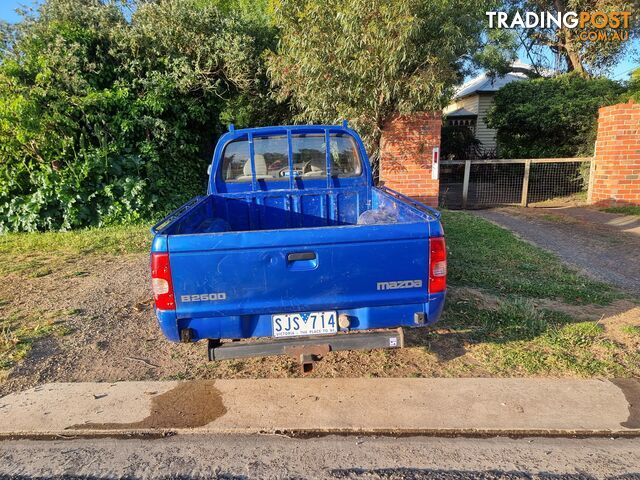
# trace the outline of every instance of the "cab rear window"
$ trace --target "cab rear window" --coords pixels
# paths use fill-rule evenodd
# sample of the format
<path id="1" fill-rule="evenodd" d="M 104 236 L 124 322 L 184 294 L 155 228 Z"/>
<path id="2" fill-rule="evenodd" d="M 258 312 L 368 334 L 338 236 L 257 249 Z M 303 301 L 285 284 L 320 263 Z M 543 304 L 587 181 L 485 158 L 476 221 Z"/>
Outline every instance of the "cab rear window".
<path id="1" fill-rule="evenodd" d="M 255 179 L 267 181 L 287 181 L 291 172 L 288 160 L 288 142 L 286 134 L 278 136 L 253 136 L 254 148 Z M 292 169 L 294 177 L 311 178 L 323 178 L 327 177 L 326 139 L 324 134 L 292 134 Z M 362 173 L 357 144 L 349 134 L 330 134 L 329 143 L 331 176 L 348 177 L 358 176 Z M 242 138 L 227 144 L 223 153 L 222 170 L 223 179 L 228 182 L 251 182 L 253 174 L 250 158 L 248 138 Z"/>

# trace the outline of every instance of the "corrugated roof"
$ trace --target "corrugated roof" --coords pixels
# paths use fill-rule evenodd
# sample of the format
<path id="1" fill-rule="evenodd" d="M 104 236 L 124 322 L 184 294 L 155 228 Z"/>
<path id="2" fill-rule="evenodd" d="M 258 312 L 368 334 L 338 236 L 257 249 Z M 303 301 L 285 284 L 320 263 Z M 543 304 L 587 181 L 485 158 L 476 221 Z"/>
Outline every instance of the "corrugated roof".
<path id="1" fill-rule="evenodd" d="M 477 77 L 463 84 L 457 91 L 454 98 L 459 99 L 475 93 L 486 92 L 496 92 L 510 82 L 524 80 L 528 78 L 524 73 L 511 73 L 501 76 L 490 77 L 486 72 Z"/>

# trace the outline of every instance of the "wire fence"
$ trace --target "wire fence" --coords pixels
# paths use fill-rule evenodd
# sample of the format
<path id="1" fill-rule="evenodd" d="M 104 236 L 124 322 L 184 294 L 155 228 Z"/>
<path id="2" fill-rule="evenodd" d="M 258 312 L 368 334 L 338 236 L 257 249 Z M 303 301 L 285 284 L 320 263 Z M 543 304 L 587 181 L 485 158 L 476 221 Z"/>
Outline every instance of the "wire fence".
<path id="1" fill-rule="evenodd" d="M 440 191 L 439 200 L 440 206 L 447 208 L 480 208 L 504 205 L 528 205 L 571 196 L 581 192 L 586 192 L 589 184 L 589 175 L 592 158 L 550 158 L 540 159 L 442 160 L 440 167 Z"/>

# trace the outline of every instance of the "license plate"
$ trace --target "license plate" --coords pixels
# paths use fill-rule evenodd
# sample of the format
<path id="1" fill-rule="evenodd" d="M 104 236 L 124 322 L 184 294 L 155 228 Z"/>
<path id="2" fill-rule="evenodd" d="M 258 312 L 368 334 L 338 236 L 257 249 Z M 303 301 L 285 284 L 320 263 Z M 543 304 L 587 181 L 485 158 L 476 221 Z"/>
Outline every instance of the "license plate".
<path id="1" fill-rule="evenodd" d="M 311 335 L 332 334 L 337 333 L 337 313 L 334 311 L 324 311 L 320 312 L 278 314 L 272 315 L 272 319 L 273 337 L 286 337 Z"/>

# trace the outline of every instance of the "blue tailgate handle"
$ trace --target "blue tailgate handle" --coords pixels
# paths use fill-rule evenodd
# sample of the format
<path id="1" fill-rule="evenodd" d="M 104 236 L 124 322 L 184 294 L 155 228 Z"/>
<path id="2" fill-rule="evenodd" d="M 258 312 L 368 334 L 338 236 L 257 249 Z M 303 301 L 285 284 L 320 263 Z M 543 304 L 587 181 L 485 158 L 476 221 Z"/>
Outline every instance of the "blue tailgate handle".
<path id="1" fill-rule="evenodd" d="M 289 253 L 287 256 L 287 261 L 290 262 L 300 261 L 307 260 L 315 260 L 316 258 L 316 253 L 314 252 L 300 252 L 298 253 Z"/>

